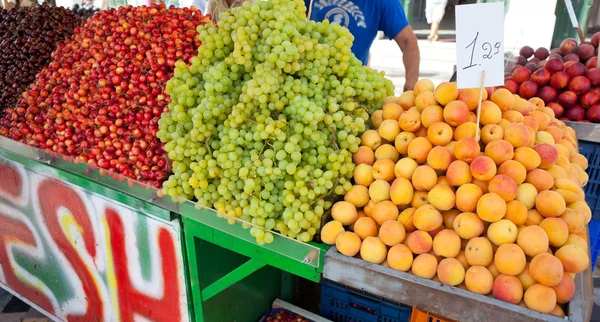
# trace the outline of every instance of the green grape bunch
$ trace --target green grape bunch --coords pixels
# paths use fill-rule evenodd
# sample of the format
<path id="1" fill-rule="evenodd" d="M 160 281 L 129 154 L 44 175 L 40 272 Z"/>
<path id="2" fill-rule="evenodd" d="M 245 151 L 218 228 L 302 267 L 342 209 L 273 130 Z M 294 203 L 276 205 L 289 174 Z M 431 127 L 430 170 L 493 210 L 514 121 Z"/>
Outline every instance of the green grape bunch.
<path id="1" fill-rule="evenodd" d="M 393 93 L 393 84 L 382 74 L 364 66 L 351 52 L 353 37 L 347 29 L 334 23 L 307 21 L 304 0 L 266 0 L 252 4 L 248 2 L 223 14 L 217 26 L 201 26 L 197 27 L 202 43 L 190 66 L 178 61 L 173 76 L 166 88 L 172 99 L 168 112 L 163 114 L 159 122 L 158 138 L 165 143 L 165 149 L 173 163 L 173 174 L 164 183 L 162 192 L 166 195 L 198 201 L 197 205 L 214 208 L 222 216 L 239 218 L 254 225 L 250 232 L 260 244 L 273 241 L 272 230 L 304 242 L 310 241 L 320 227 L 321 217 L 332 206 L 331 199 L 349 190 L 354 169 L 352 154 L 358 150 L 361 135 L 368 127 L 369 115 L 381 106 L 385 98 Z"/>

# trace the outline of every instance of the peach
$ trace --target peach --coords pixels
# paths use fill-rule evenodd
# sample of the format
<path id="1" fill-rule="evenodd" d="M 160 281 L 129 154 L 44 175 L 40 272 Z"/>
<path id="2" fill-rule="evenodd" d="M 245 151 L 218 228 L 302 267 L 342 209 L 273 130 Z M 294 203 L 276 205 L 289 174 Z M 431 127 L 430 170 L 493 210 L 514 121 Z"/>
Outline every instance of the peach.
<path id="1" fill-rule="evenodd" d="M 369 148 L 373 151 L 377 149 L 382 143 L 382 139 L 377 130 L 367 130 L 362 134 L 361 139 L 361 145 Z"/>
<path id="2" fill-rule="evenodd" d="M 387 249 L 385 245 L 379 238 L 375 237 L 366 237 L 362 242 L 360 249 L 360 255 L 362 259 L 368 262 L 379 264 L 383 263 L 386 259 L 387 255 Z"/>
<path id="3" fill-rule="evenodd" d="M 432 248 L 433 242 L 431 235 L 425 231 L 417 230 L 410 233 L 406 238 L 406 243 L 410 250 L 415 254 L 421 254 L 429 252 Z"/>
<path id="4" fill-rule="evenodd" d="M 366 146 L 362 146 L 358 148 L 357 152 L 355 152 L 353 156 L 353 160 L 354 164 L 358 165 L 362 164 L 371 165 L 374 163 L 375 159 L 374 153 L 372 149 Z"/>
<path id="5" fill-rule="evenodd" d="M 451 163 L 446 173 L 446 177 L 449 183 L 453 186 L 460 186 L 471 182 L 472 178 L 469 165 L 465 162 L 460 160 L 456 160 Z"/>
<path id="6" fill-rule="evenodd" d="M 525 181 L 527 171 L 523 165 L 517 161 L 512 160 L 508 160 L 501 164 L 498 169 L 498 174 L 505 175 L 509 177 L 518 185 L 519 185 Z"/>
<path id="7" fill-rule="evenodd" d="M 473 122 L 468 121 L 462 124 L 457 127 L 454 132 L 453 138 L 456 142 L 463 138 L 475 138 L 477 125 Z"/>
<path id="8" fill-rule="evenodd" d="M 440 212 L 431 204 L 427 204 L 422 206 L 417 209 L 413 216 L 413 222 L 415 226 L 418 230 L 431 231 L 436 229 L 441 226 L 443 222 L 443 218 Z"/>
<path id="9" fill-rule="evenodd" d="M 383 120 L 393 120 L 398 121 L 400 117 L 400 116 L 404 111 L 404 109 L 399 105 L 394 102 L 395 103 L 385 103 L 382 109 L 383 115 L 382 113 Z"/>
<path id="10" fill-rule="evenodd" d="M 461 247 L 461 241 L 459 236 L 454 230 L 450 229 L 443 229 L 434 237 L 433 242 L 433 250 L 437 256 L 450 257 L 456 257 L 460 253 Z"/>
<path id="11" fill-rule="evenodd" d="M 538 282 L 546 286 L 554 286 L 560 283 L 563 278 L 563 266 L 560 260 L 556 257 L 548 253 L 544 252 L 537 255 L 532 259 L 529 268 L 531 276 Z"/>
<path id="12" fill-rule="evenodd" d="M 461 212 L 455 209 L 453 209 L 446 211 L 442 212 L 443 221 L 444 227 L 449 229 L 453 229 L 453 223 L 455 219 Z"/>
<path id="13" fill-rule="evenodd" d="M 369 187 L 369 195 L 372 201 L 376 203 L 377 203 L 384 200 L 389 200 L 390 198 L 390 185 L 387 181 L 383 180 L 375 180 Z"/>
<path id="14" fill-rule="evenodd" d="M 541 161 L 539 167 L 543 169 L 547 169 L 553 166 L 557 162 L 558 158 L 558 152 L 556 148 L 552 145 L 544 143 L 535 146 L 534 149 L 540 157 Z"/>
<path id="15" fill-rule="evenodd" d="M 408 148 L 408 156 L 416 160 L 419 164 L 423 164 L 427 159 L 429 153 L 433 147 L 429 140 L 424 137 L 417 137 L 410 142 Z"/>
<path id="16" fill-rule="evenodd" d="M 566 203 L 562 196 L 558 193 L 554 191 L 547 190 L 539 193 L 536 199 L 536 209 L 545 217 L 557 217 L 564 213 L 566 208 Z"/>
<path id="17" fill-rule="evenodd" d="M 409 248 L 405 245 L 401 244 L 397 244 L 390 248 L 387 255 L 387 259 L 388 265 L 392 268 L 397 270 L 406 272 L 411 268 L 413 261 L 413 255 Z"/>
<path id="18" fill-rule="evenodd" d="M 527 211 L 527 219 L 524 225 L 526 226 L 530 226 L 534 225 L 539 226 L 539 225 L 544 218 L 537 210 L 533 209 Z M 522 227 L 521 227 L 519 228 L 524 228 Z"/>
<path id="19" fill-rule="evenodd" d="M 397 206 L 392 202 L 388 200 L 383 200 L 385 201 L 378 202 L 373 209 L 372 218 L 380 225 L 389 220 L 396 220 L 399 215 L 399 211 Z"/>
<path id="20" fill-rule="evenodd" d="M 455 100 L 448 103 L 443 110 L 443 115 L 445 122 L 452 126 L 457 126 L 467 121 L 469 117 L 469 110 L 467 106 L 463 101 Z"/>
<path id="21" fill-rule="evenodd" d="M 559 247 L 565 244 L 569 236 L 569 228 L 564 220 L 560 218 L 545 218 L 539 225 L 546 233 L 548 237 L 549 244 L 554 247 Z"/>
<path id="22" fill-rule="evenodd" d="M 576 287 L 572 277 L 565 273 L 563 277 L 559 283 L 552 287 L 552 288 L 556 294 L 557 303 L 561 304 L 565 304 L 571 300 L 574 295 Z"/>
<path id="23" fill-rule="evenodd" d="M 366 237 L 373 236 L 377 236 L 378 234 L 379 228 L 376 222 L 373 218 L 369 217 L 362 217 L 357 220 L 354 224 L 354 231 L 363 241 Z"/>
<path id="24" fill-rule="evenodd" d="M 354 172 L 354 176 L 353 176 L 355 183 L 367 187 L 374 181 L 374 179 L 372 175 L 372 168 L 370 165 L 364 164 L 360 164 L 355 168 Z"/>
<path id="25" fill-rule="evenodd" d="M 477 141 L 473 138 L 463 138 L 457 142 L 454 151 L 455 157 L 459 160 L 465 161 L 465 162 L 469 163 L 473 160 L 480 155 L 480 147 Z"/>
<path id="26" fill-rule="evenodd" d="M 555 255 L 562 263 L 565 271 L 569 273 L 579 273 L 585 270 L 589 266 L 590 262 L 589 257 L 585 249 L 579 246 L 575 245 L 564 245 L 556 251 Z"/>
<path id="27" fill-rule="evenodd" d="M 412 274 L 424 278 L 428 279 L 432 279 L 436 275 L 437 271 L 438 262 L 435 256 L 427 253 L 419 254 L 413 261 L 412 266 Z"/>
<path id="28" fill-rule="evenodd" d="M 435 88 L 434 84 L 431 80 L 427 79 L 421 79 L 415 84 L 414 89 L 414 95 L 418 95 L 421 93 L 425 92 L 429 92 L 433 93 Z"/>
<path id="29" fill-rule="evenodd" d="M 339 201 L 334 204 L 331 210 L 332 217 L 336 220 L 340 222 L 344 225 L 350 225 L 356 221 L 358 216 L 356 207 L 352 203 L 345 201 Z"/>
<path id="30" fill-rule="evenodd" d="M 482 189 L 478 186 L 474 184 L 469 183 L 459 186 L 456 192 L 456 208 L 464 212 L 472 212 L 476 210 L 477 204 L 478 201 L 483 194 Z"/>
<path id="31" fill-rule="evenodd" d="M 525 224 L 527 220 L 528 212 L 527 208 L 521 201 L 513 200 L 507 203 L 507 212 L 504 218 L 513 222 L 516 226 L 520 226 Z"/>
<path id="32" fill-rule="evenodd" d="M 532 209 L 535 205 L 536 200 L 538 195 L 537 189 L 531 184 L 527 183 L 523 183 L 518 186 L 518 193 L 516 199 L 517 200 L 523 203 L 527 208 L 528 209 Z"/>
<path id="33" fill-rule="evenodd" d="M 547 171 L 540 169 L 534 169 L 529 171 L 526 177 L 525 182 L 532 184 L 536 188 L 538 192 L 542 192 L 542 191 L 551 189 L 554 185 L 554 179 L 552 175 Z"/>
<path id="34" fill-rule="evenodd" d="M 384 120 L 383 115 L 383 111 L 381 110 L 377 110 L 372 114 L 370 119 L 373 124 L 375 128 L 378 128 L 383 121 Z"/>
<path id="35" fill-rule="evenodd" d="M 507 302 L 514 304 L 518 304 L 523 297 L 523 290 L 522 285 L 520 281 L 517 277 L 509 275 L 502 274 L 495 278 L 492 290 L 493 296 L 498 299 Z"/>
<path id="36" fill-rule="evenodd" d="M 441 107 L 437 105 L 433 105 L 426 107 L 421 113 L 421 125 L 424 127 L 429 128 L 431 124 L 435 122 L 439 122 L 443 121 L 443 112 L 442 107 Z"/>
<path id="37" fill-rule="evenodd" d="M 497 90 L 490 96 L 491 101 L 493 102 L 504 112 L 512 109 L 514 104 L 514 100 L 515 100 L 513 95 L 509 90 L 502 88 Z"/>
<path id="38" fill-rule="evenodd" d="M 399 159 L 400 155 L 396 148 L 392 145 L 388 144 L 382 144 L 375 152 L 375 156 L 376 160 L 385 159 L 389 159 L 393 161 L 393 162 L 397 162 Z"/>
<path id="39" fill-rule="evenodd" d="M 407 155 L 410 144 L 416 137 L 415 133 L 409 132 L 402 132 L 394 139 L 394 144 L 399 153 L 403 155 Z"/>
<path id="40" fill-rule="evenodd" d="M 530 264 L 526 262 L 526 265 L 522 272 L 517 275 L 517 276 L 521 282 L 522 285 L 524 290 L 526 290 L 533 285 L 537 283 L 537 282 L 531 275 L 529 269 Z"/>
<path id="41" fill-rule="evenodd" d="M 575 210 L 567 208 L 563 214 L 559 217 L 566 223 L 569 233 L 578 233 L 583 231 L 585 226 L 584 218 L 582 214 Z"/>
<path id="42" fill-rule="evenodd" d="M 437 275 L 441 282 L 453 286 L 455 286 L 463 282 L 465 277 L 465 269 L 459 261 L 454 258 L 445 258 L 440 261 L 437 270 Z"/>
<path id="43" fill-rule="evenodd" d="M 479 200 L 477 204 L 477 213 L 480 218 L 484 221 L 489 222 L 494 222 L 498 221 L 504 217 L 506 213 L 506 203 L 502 197 L 495 193 L 491 192 L 490 193 L 484 194 Z"/>
<path id="44" fill-rule="evenodd" d="M 474 178 L 481 181 L 487 181 L 492 179 L 496 174 L 497 169 L 494 161 L 490 157 L 484 156 L 478 156 L 471 162 L 470 166 L 470 170 L 473 177 Z"/>
<path id="45" fill-rule="evenodd" d="M 490 101 L 485 101 L 481 103 L 480 118 L 480 124 L 486 125 L 491 124 L 497 124 L 502 118 L 502 112 L 500 108 L 494 102 Z"/>
<path id="46" fill-rule="evenodd" d="M 548 237 L 546 233 L 543 229 L 535 225 L 523 227 L 519 233 L 517 239 L 517 244 L 522 248 L 524 252 L 527 256 L 534 257 L 539 254 L 546 252 L 549 246 L 549 242 Z"/>
<path id="47" fill-rule="evenodd" d="M 439 85 L 436 89 L 434 94 L 437 101 L 443 106 L 447 105 L 451 101 L 456 100 L 459 94 L 459 92 L 457 88 L 457 84 L 454 82 L 447 82 Z"/>
<path id="48" fill-rule="evenodd" d="M 418 94 L 415 99 L 415 105 L 419 112 L 423 110 L 427 107 L 432 105 L 436 105 L 438 104 L 433 93 L 431 92 L 425 92 Z"/>
<path id="49" fill-rule="evenodd" d="M 432 149 L 428 155 L 427 160 L 427 164 L 432 168 L 437 171 L 443 171 L 447 170 L 452 161 L 452 153 L 445 147 L 441 146 L 437 146 Z"/>
<path id="50" fill-rule="evenodd" d="M 419 208 L 421 206 L 426 204 L 430 204 L 429 200 L 428 199 L 428 192 L 426 191 L 415 191 L 413 194 L 413 199 L 411 202 L 411 207 Z"/>
<path id="51" fill-rule="evenodd" d="M 518 275 L 525 269 L 526 265 L 526 259 L 525 255 L 523 251 L 520 247 L 515 244 L 508 243 L 500 245 L 496 252 L 494 256 L 494 261 L 495 265 L 500 273 L 514 276 Z"/>
<path id="52" fill-rule="evenodd" d="M 495 164 L 500 165 L 507 161 L 512 159 L 514 155 L 514 149 L 511 143 L 507 141 L 502 139 L 498 139 L 491 142 L 486 145 L 485 150 L 485 155 L 491 158 L 495 163 Z"/>
<path id="53" fill-rule="evenodd" d="M 489 124 L 484 126 L 481 130 L 481 138 L 484 144 L 488 144 L 493 141 L 503 139 L 504 135 L 504 129 L 500 126 L 496 124 Z"/>
<path id="54" fill-rule="evenodd" d="M 405 91 L 400 95 L 396 101 L 398 105 L 399 105 L 405 110 L 407 110 L 415 105 L 416 94 L 412 91 Z"/>
<path id="55" fill-rule="evenodd" d="M 469 212 L 465 212 L 458 215 L 453 222 L 453 228 L 461 238 L 465 239 L 469 239 L 480 236 L 484 230 L 484 223 L 475 213 Z"/>
<path id="56" fill-rule="evenodd" d="M 351 257 L 355 256 L 360 250 L 361 246 L 361 238 L 356 234 L 352 232 L 343 232 L 337 237 L 336 242 L 336 246 L 338 251 L 342 254 Z"/>
<path id="57" fill-rule="evenodd" d="M 419 165 L 418 164 L 414 159 L 408 158 L 402 158 L 396 163 L 395 168 L 395 175 L 397 178 L 402 177 L 406 179 L 411 180 L 414 172 Z M 356 176 L 355 178 L 355 183 L 356 181 Z"/>
<path id="58" fill-rule="evenodd" d="M 402 129 L 402 131 L 415 132 L 420 129 L 421 125 L 421 117 L 420 112 L 414 109 L 410 109 L 401 114 L 399 119 L 396 123 L 396 120 L 389 120 L 395 122 L 399 130 L 398 134 Z M 387 120 L 381 124 L 379 129 L 381 136 L 385 138 L 389 141 L 395 140 L 396 135 L 390 139 L 384 136 L 381 132 L 381 128 L 383 127 Z"/>
<path id="59" fill-rule="evenodd" d="M 355 206 L 360 208 L 364 207 L 368 203 L 370 199 L 367 187 L 360 185 L 353 185 L 351 189 L 347 191 L 344 197 L 344 200 L 351 203 Z"/>
<path id="60" fill-rule="evenodd" d="M 539 155 L 532 149 L 528 147 L 520 147 L 515 150 L 514 154 L 513 159 L 519 162 L 529 171 L 534 169 L 538 167 L 541 163 L 541 159 Z"/>
<path id="61" fill-rule="evenodd" d="M 492 262 L 493 258 L 493 252 L 492 245 L 488 239 L 484 237 L 477 237 L 470 239 L 466 246 L 465 251 L 465 255 L 468 262 L 471 266 L 478 265 L 483 266 L 487 266 Z"/>
<path id="62" fill-rule="evenodd" d="M 492 290 L 494 278 L 490 272 L 486 267 L 480 266 L 472 266 L 467 269 L 465 276 L 465 284 L 467 289 L 472 292 L 480 294 L 485 295 L 489 294 Z"/>
<path id="63" fill-rule="evenodd" d="M 449 187 L 442 184 L 438 184 L 432 188 L 429 192 L 428 197 L 430 204 L 439 210 L 442 211 L 450 210 L 454 207 L 456 199 L 454 191 Z"/>
<path id="64" fill-rule="evenodd" d="M 515 148 L 527 146 L 529 139 L 529 132 L 526 126 L 520 123 L 512 123 L 504 129 L 504 140 L 508 141 Z"/>
<path id="65" fill-rule="evenodd" d="M 399 222 L 395 220 L 389 220 L 384 222 L 381 226 L 379 230 L 379 234 L 378 236 L 383 243 L 388 246 L 393 246 L 401 243 L 405 238 L 406 234 L 404 226 Z"/>
<path id="66" fill-rule="evenodd" d="M 321 232 L 321 242 L 331 245 L 335 244 L 338 236 L 345 231 L 342 223 L 338 221 L 334 220 L 327 223 L 322 227 Z"/>
<path id="67" fill-rule="evenodd" d="M 539 284 L 534 284 L 525 291 L 524 296 L 524 301 L 528 308 L 543 313 L 549 313 L 553 311 L 556 306 L 556 295 L 552 288 Z"/>
<path id="68" fill-rule="evenodd" d="M 443 122 L 433 122 L 427 131 L 427 137 L 432 144 L 436 146 L 442 146 L 448 144 L 452 140 L 453 136 L 453 132 L 451 127 L 447 124 Z"/>
<path id="69" fill-rule="evenodd" d="M 417 208 L 412 207 L 404 210 L 400 213 L 397 219 L 400 223 L 402 223 L 405 228 L 406 232 L 411 232 L 417 229 L 414 225 L 413 220 L 414 213 L 415 213 Z"/>
<path id="70" fill-rule="evenodd" d="M 372 167 L 372 175 L 375 180 L 379 180 L 392 181 L 395 177 L 395 161 L 388 159 L 380 159 L 376 160 Z"/>
<path id="71" fill-rule="evenodd" d="M 513 123 L 517 123 L 522 124 L 524 116 L 521 112 L 514 110 L 510 110 L 502 113 L 502 119 L 508 120 L 511 124 Z"/>
<path id="72" fill-rule="evenodd" d="M 518 230 L 516 225 L 512 221 L 505 219 L 492 223 L 488 228 L 487 231 L 487 236 L 490 241 L 496 245 L 500 246 L 500 245 L 513 243 L 517 240 Z"/>
<path id="73" fill-rule="evenodd" d="M 516 183 L 515 183 L 513 179 L 506 175 L 498 174 L 492 178 L 489 182 L 488 187 L 489 192 L 492 192 L 497 194 L 501 197 L 507 202 L 509 202 L 513 200 L 517 197 L 518 193 L 518 187 Z"/>

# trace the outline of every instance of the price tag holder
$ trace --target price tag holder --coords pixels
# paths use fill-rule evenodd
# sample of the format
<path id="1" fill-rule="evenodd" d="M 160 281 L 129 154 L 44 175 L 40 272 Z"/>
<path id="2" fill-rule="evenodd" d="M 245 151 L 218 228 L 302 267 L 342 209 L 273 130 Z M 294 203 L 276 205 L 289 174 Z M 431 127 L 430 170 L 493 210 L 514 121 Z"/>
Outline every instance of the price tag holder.
<path id="1" fill-rule="evenodd" d="M 504 2 L 498 2 L 456 6 L 456 28 L 457 74 L 458 88 L 480 88 L 482 75 L 485 75 L 483 83 L 484 86 L 499 86 L 504 85 Z"/>

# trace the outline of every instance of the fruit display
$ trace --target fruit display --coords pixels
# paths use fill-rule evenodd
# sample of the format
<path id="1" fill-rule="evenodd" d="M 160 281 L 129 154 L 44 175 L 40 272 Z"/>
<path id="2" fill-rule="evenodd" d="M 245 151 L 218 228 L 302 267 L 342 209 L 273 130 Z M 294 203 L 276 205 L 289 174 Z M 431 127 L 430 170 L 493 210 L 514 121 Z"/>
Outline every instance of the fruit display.
<path id="1" fill-rule="evenodd" d="M 6 108 L 14 106 L 20 96 L 34 80 L 37 73 L 50 62 L 51 54 L 56 48 L 57 44 L 70 37 L 81 22 L 72 11 L 59 7 L 51 7 L 45 3 L 44 4 L 31 7 L 22 7 L 5 10 L 0 10 L 0 117 Z"/>
<path id="2" fill-rule="evenodd" d="M 600 33 L 596 33 L 591 42 L 578 44 L 576 40 L 571 38 L 565 39 L 558 48 L 549 51 L 543 47 L 534 51 L 531 47 L 525 46 L 520 51 L 520 55 L 516 58 L 514 67 L 510 67 L 512 72 L 505 79 L 505 87 L 514 94 L 518 94 L 523 98 L 528 99 L 532 97 L 538 97 L 544 100 L 545 104 L 554 110 L 556 117 L 564 120 L 579 121 L 600 122 L 600 71 L 597 67 L 597 61 L 598 45 L 600 41 Z"/>
<path id="3" fill-rule="evenodd" d="M 189 66 L 177 62 L 173 78 L 168 83 L 166 88 L 172 99 L 169 109 L 160 119 L 158 136 L 165 144 L 169 159 L 173 160 L 173 173 L 163 185 L 163 194 L 197 200 L 198 206 L 214 208 L 232 221 L 236 217 L 252 225 L 250 232 L 260 244 L 273 241 L 273 235 L 259 227 L 265 227 L 304 242 L 310 241 L 320 227 L 322 215 L 331 207 L 330 197 L 342 195 L 352 188 L 351 180 L 354 169 L 351 155 L 359 149 L 360 135 L 366 128 L 370 112 L 374 111 L 393 90 L 393 85 L 379 73 L 363 66 L 351 52 L 353 37 L 348 30 L 334 23 L 306 21 L 305 1 L 270 0 L 253 3 L 247 2 L 222 16 L 217 27 L 209 25 L 198 27 L 202 44 Z"/>
<path id="4" fill-rule="evenodd" d="M 587 181 L 587 159 L 578 152 L 578 144 L 574 130 L 555 118 L 554 111 L 539 98 L 524 99 L 503 88 L 489 94 L 484 90 L 480 113 L 480 140 L 476 141 L 479 89 L 457 89 L 456 83 L 444 83 L 435 88 L 430 80 L 419 80 L 412 91 L 405 92 L 399 97 L 388 97 L 381 109 L 372 114 L 371 119 L 376 129 L 366 131 L 361 137 L 361 146 L 353 156 L 356 165 L 352 188 L 331 209 L 333 220 L 321 229 L 321 241 L 336 246 L 340 253 L 461 288 L 545 313 L 563 316 L 563 304 L 568 303 L 575 291 L 574 276 L 587 268 L 589 264 L 586 225 L 592 217 L 582 189 Z"/>
<path id="5" fill-rule="evenodd" d="M 72 10 L 78 17 L 82 19 L 86 19 L 90 17 L 97 12 L 101 10 L 100 9 L 95 7 L 91 7 L 81 6 L 78 4 L 74 4 L 72 8 Z"/>
<path id="6" fill-rule="evenodd" d="M 311 320 L 305 318 L 300 315 L 282 308 L 272 313 L 266 317 L 261 320 L 260 322 L 264 321 L 265 322 L 311 322 Z"/>
<path id="7" fill-rule="evenodd" d="M 91 165 L 113 170 L 127 177 L 160 187 L 166 176 L 167 160 L 161 143 L 156 137 L 160 115 L 166 110 L 171 98 L 163 91 L 167 82 L 172 76 L 176 60 L 182 60 L 182 64 L 189 63 L 200 43 L 196 27 L 205 23 L 209 20 L 195 9 L 182 8 L 168 9 L 162 4 L 149 7 L 123 7 L 100 12 L 85 22 L 68 41 L 60 44 L 52 56 L 52 62 L 37 76 L 35 81 L 14 106 L 9 107 L 0 122 L 0 134 L 33 146 L 76 158 Z"/>

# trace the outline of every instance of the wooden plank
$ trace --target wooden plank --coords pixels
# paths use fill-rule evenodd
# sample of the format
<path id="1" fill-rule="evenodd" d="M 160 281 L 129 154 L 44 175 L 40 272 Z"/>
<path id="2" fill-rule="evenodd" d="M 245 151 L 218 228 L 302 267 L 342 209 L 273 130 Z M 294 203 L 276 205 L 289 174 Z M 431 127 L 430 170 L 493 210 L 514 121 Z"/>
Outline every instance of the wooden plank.
<path id="1" fill-rule="evenodd" d="M 589 123 L 581 122 L 573 122 L 567 121 L 566 124 L 571 127 L 576 131 L 578 140 L 586 141 L 591 142 L 600 143 L 600 124 Z"/>

